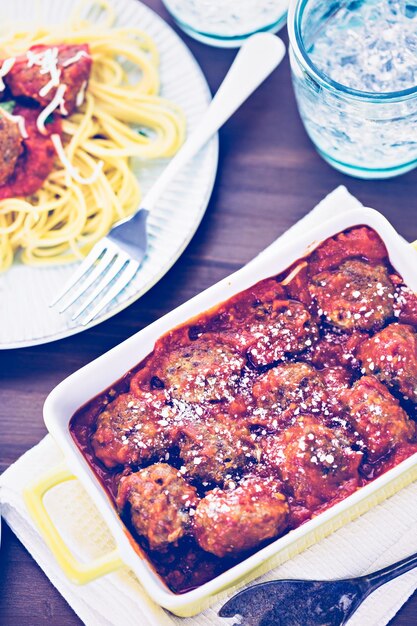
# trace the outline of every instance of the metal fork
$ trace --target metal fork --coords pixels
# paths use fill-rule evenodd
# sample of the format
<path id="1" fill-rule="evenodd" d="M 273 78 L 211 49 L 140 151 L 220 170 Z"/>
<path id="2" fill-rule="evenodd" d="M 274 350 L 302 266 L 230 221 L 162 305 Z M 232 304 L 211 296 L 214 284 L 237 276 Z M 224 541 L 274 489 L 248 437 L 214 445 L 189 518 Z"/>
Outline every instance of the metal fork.
<path id="1" fill-rule="evenodd" d="M 197 127 L 165 169 L 144 199 L 139 209 L 134 215 L 119 222 L 113 227 L 109 234 L 96 244 L 50 305 L 54 306 L 67 296 L 59 312 L 64 311 L 79 299 L 87 292 L 87 296 L 78 307 L 72 316 L 72 320 L 79 318 L 94 303 L 93 308 L 83 317 L 81 324 L 87 325 L 129 284 L 138 270 L 146 254 L 147 248 L 147 217 L 156 204 L 161 194 L 182 168 L 194 156 L 280 63 L 285 53 L 285 47 L 280 38 L 268 33 L 260 33 L 254 35 L 244 43 L 206 112 Z"/>

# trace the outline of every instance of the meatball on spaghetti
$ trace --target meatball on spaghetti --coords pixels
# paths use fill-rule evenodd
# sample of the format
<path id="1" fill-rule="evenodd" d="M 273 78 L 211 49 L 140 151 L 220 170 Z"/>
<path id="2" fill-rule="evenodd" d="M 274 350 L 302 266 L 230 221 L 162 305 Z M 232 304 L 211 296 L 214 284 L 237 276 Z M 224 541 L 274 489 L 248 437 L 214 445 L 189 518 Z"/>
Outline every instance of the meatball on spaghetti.
<path id="1" fill-rule="evenodd" d="M 89 80 L 92 66 L 92 59 L 88 44 L 61 44 L 52 47 L 45 45 L 34 45 L 24 54 L 17 57 L 5 80 L 14 97 L 23 97 L 34 100 L 44 107 L 51 103 L 56 96 L 56 85 L 52 85 L 49 71 L 41 71 L 46 67 L 55 66 L 59 79 L 59 83 L 65 86 L 65 114 L 72 114 L 77 107 L 77 97 L 84 84 L 84 90 Z"/>
<path id="2" fill-rule="evenodd" d="M 12 175 L 15 169 L 16 163 L 23 149 L 22 140 L 23 140 L 16 118 L 10 118 L 0 107 L 0 186 L 7 182 Z"/>

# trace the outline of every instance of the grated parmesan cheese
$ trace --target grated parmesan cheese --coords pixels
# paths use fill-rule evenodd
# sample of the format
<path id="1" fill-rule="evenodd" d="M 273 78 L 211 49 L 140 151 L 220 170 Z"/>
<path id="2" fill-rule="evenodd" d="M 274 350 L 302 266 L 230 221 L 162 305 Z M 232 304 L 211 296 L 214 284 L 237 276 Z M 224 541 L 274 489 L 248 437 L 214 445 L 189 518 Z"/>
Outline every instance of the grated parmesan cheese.
<path id="1" fill-rule="evenodd" d="M 84 103 L 87 86 L 87 81 L 84 81 L 82 84 L 80 89 L 76 97 L 76 106 L 79 107 Z"/>
<path id="2" fill-rule="evenodd" d="M 96 166 L 95 170 L 91 176 L 87 178 L 82 177 L 77 170 L 71 163 L 67 157 L 64 150 L 60 136 L 58 134 L 54 134 L 50 136 L 58 156 L 62 164 L 65 168 L 70 176 L 76 181 L 81 184 L 89 185 L 95 182 L 103 166 L 103 161 L 99 161 Z"/>
<path id="3" fill-rule="evenodd" d="M 13 67 L 15 63 L 16 59 L 13 57 L 5 60 L 2 65 L 0 71 L 0 91 L 4 91 L 6 86 L 3 80 L 3 76 L 4 78 L 10 71 Z"/>
<path id="4" fill-rule="evenodd" d="M 36 65 L 40 68 L 38 72 L 42 75 L 50 74 L 50 79 L 47 84 L 42 87 L 39 92 L 39 97 L 45 97 L 54 87 L 58 87 L 60 83 L 61 70 L 58 67 L 58 47 L 51 47 L 53 48 L 48 48 L 44 51 L 37 53 L 29 50 L 26 55 L 28 60 L 28 67 L 30 68 Z"/>
<path id="5" fill-rule="evenodd" d="M 41 134 L 46 135 L 47 133 L 45 126 L 45 123 L 48 117 L 54 112 L 56 108 L 60 107 L 64 102 L 64 95 L 67 88 L 66 85 L 59 85 L 59 86 L 53 99 L 42 111 L 38 116 L 36 124 L 38 129 Z"/>
<path id="6" fill-rule="evenodd" d="M 85 57 L 85 58 L 89 58 L 89 54 L 88 54 L 83 50 L 79 50 L 74 56 L 68 59 L 62 63 L 62 67 L 67 67 L 77 62 L 82 58 Z"/>

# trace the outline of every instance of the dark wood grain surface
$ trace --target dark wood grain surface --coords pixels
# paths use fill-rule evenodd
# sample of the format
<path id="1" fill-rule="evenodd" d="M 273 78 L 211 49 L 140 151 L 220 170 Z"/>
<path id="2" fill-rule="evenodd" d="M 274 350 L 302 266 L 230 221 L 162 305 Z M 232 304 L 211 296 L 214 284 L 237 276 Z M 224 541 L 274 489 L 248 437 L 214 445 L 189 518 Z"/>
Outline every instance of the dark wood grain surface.
<path id="1" fill-rule="evenodd" d="M 46 432 L 42 417 L 42 405 L 47 395 L 58 382 L 162 315 L 245 264 L 315 205 L 327 193 L 340 184 L 344 184 L 365 204 L 381 211 L 408 240 L 417 239 L 417 207 L 416 194 L 417 172 L 386 181 L 367 182 L 349 178 L 330 168 L 316 153 L 305 133 L 298 115 L 291 86 L 288 58 L 226 125 L 220 134 L 220 160 L 215 188 L 205 217 L 195 237 L 181 258 L 166 276 L 143 298 L 112 319 L 91 330 L 62 341 L 38 347 L 0 352 L 0 450 L 1 470 L 5 469 L 23 453 L 41 439 Z M 0 556 L 0 623 L 4 626 L 73 626 L 81 622 L 9 529 L 4 526 Z M 235 51 L 210 48 L 191 40 L 180 33 L 201 65 L 212 91 L 216 90 L 235 55 Z M 392 626 L 410 626 L 417 623 L 417 597 L 416 593 L 392 621 Z M 160 0 L 144 1 L 169 21 Z"/>

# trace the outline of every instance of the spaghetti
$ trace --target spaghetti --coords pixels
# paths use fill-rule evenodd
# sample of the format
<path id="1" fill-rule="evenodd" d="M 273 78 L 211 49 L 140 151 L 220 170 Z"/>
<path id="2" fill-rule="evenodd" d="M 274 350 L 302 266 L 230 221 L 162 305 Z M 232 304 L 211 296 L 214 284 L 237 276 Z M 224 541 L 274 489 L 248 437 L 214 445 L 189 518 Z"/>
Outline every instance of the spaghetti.
<path id="1" fill-rule="evenodd" d="M 75 14 L 69 26 L 16 33 L 0 42 L 0 56 L 4 59 L 14 59 L 34 46 L 54 46 L 57 42 L 65 44 L 82 44 L 88 41 L 92 62 L 91 75 L 88 82 L 84 82 L 77 95 L 77 108 L 70 116 L 62 118 L 62 133 L 52 133 L 51 139 L 56 152 L 55 167 L 38 191 L 29 197 L 12 197 L 0 201 L 0 270 L 7 270 L 18 252 L 23 263 L 34 265 L 66 263 L 84 256 L 98 240 L 104 236 L 115 222 L 133 213 L 139 206 L 141 195 L 140 185 L 130 166 L 130 158 L 136 157 L 142 160 L 173 156 L 183 142 L 185 131 L 185 119 L 179 107 L 159 96 L 158 51 L 150 36 L 136 28 L 119 28 L 114 26 L 115 14 L 107 0 L 92 1 L 105 12 L 98 25 Z M 65 116 L 64 91 L 59 85 L 53 102 L 43 109 L 37 120 L 39 132 L 45 131 L 49 113 L 57 107 Z M 2 80 L 8 81 L 6 70 L 12 70 L 13 65 L 12 61 L 2 65 Z M 65 64 L 76 63 L 83 55 L 82 50 Z"/>

